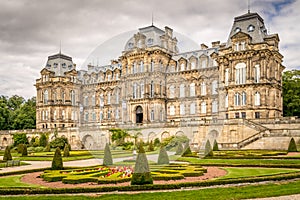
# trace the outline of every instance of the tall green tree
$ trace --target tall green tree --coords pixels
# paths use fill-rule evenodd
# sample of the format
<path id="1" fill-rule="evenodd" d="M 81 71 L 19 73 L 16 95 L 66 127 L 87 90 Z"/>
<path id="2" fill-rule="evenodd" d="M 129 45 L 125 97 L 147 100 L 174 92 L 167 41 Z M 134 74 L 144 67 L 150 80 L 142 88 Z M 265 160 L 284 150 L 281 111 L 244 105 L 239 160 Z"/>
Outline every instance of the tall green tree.
<path id="1" fill-rule="evenodd" d="M 117 146 L 120 146 L 124 144 L 125 142 L 125 138 L 130 137 L 130 136 L 126 130 L 121 129 L 117 128 L 114 128 L 109 130 L 112 134 L 111 137 L 112 142 L 115 142 Z"/>
<path id="2" fill-rule="evenodd" d="M 292 71 L 287 71 L 283 73 L 282 81 L 283 108 L 283 115 L 286 116 L 296 116 L 300 117 L 300 70 L 290 70 Z"/>

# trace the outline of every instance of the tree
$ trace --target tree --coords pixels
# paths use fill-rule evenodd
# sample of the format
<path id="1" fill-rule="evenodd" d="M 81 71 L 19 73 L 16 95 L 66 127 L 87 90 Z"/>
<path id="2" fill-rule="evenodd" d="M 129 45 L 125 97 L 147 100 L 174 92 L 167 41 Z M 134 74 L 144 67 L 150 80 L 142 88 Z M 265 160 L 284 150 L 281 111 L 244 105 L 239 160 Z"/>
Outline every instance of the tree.
<path id="1" fill-rule="evenodd" d="M 169 158 L 166 150 L 164 146 L 161 146 L 158 158 L 157 164 L 161 165 L 164 164 L 169 164 Z"/>
<path id="2" fill-rule="evenodd" d="M 23 156 L 28 156 L 27 146 L 25 144 L 21 145 L 23 146 L 22 155 Z"/>
<path id="3" fill-rule="evenodd" d="M 208 157 L 213 156 L 213 151 L 209 140 L 207 140 L 205 147 L 204 157 Z"/>
<path id="4" fill-rule="evenodd" d="M 219 151 L 218 144 L 216 140 L 214 140 L 213 151 Z"/>
<path id="5" fill-rule="evenodd" d="M 39 146 L 46 147 L 48 143 L 48 141 L 47 137 L 45 133 L 42 133 L 39 140 Z"/>
<path id="6" fill-rule="evenodd" d="M 8 145 L 5 149 L 4 156 L 3 157 L 3 161 L 5 161 L 12 160 L 11 151 L 10 153 L 10 148 Z"/>
<path id="7" fill-rule="evenodd" d="M 297 148 L 294 138 L 291 138 L 290 143 L 289 141 L 288 152 L 297 152 Z"/>
<path id="8" fill-rule="evenodd" d="M 151 140 L 148 147 L 148 151 L 154 151 L 154 148 L 153 141 Z"/>
<path id="9" fill-rule="evenodd" d="M 65 145 L 64 150 L 64 157 L 69 157 L 70 156 L 69 145 Z"/>
<path id="10" fill-rule="evenodd" d="M 181 155 L 183 152 L 183 147 L 181 142 L 180 141 L 177 145 L 176 151 L 175 155 Z"/>
<path id="11" fill-rule="evenodd" d="M 135 165 L 134 172 L 131 179 L 131 185 L 140 185 L 149 184 L 153 184 L 153 181 L 148 163 L 148 162 L 143 145 L 139 145 L 139 150 Z"/>
<path id="12" fill-rule="evenodd" d="M 26 134 L 24 133 L 15 133 L 17 134 L 13 134 L 13 138 L 14 142 L 13 146 L 17 146 L 19 144 L 28 144 L 28 140 Z"/>
<path id="13" fill-rule="evenodd" d="M 140 132 L 134 132 L 133 135 L 130 136 L 134 139 L 134 143 L 135 147 L 137 143 L 137 140 L 139 137 L 140 136 L 143 134 Z"/>
<path id="14" fill-rule="evenodd" d="M 114 128 L 109 130 L 112 134 L 112 137 L 111 135 L 112 142 L 115 142 L 117 146 L 120 146 L 124 144 L 125 142 L 125 138 L 129 137 L 130 136 L 126 130 L 121 129 L 117 128 Z"/>
<path id="15" fill-rule="evenodd" d="M 160 145 L 160 141 L 159 138 L 155 138 L 154 141 L 154 146 L 157 147 Z"/>
<path id="16" fill-rule="evenodd" d="M 182 156 L 185 157 L 192 156 L 193 155 L 189 145 L 189 143 L 186 143 L 185 147 L 184 148 L 184 152 L 183 150 Z"/>
<path id="17" fill-rule="evenodd" d="M 110 144 L 106 143 L 104 151 L 103 165 L 106 166 L 108 166 L 113 165 L 113 161 L 111 152 L 109 146 L 109 145 Z"/>
<path id="18" fill-rule="evenodd" d="M 59 147 L 57 147 L 52 161 L 52 165 L 51 169 L 54 170 L 62 170 L 63 168 L 63 163 L 61 153 L 61 151 Z"/>
<path id="19" fill-rule="evenodd" d="M 290 71 L 286 71 L 283 73 L 282 80 L 282 86 L 283 106 L 283 115 L 286 116 L 296 116 L 300 117 L 300 70 L 292 70 Z"/>

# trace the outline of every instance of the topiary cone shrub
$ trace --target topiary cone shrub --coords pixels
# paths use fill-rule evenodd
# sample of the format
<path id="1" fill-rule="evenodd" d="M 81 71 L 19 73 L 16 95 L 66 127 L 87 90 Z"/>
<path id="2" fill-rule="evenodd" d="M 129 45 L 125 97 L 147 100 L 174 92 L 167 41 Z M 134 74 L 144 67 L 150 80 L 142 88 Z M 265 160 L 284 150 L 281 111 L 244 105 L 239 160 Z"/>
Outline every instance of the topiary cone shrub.
<path id="1" fill-rule="evenodd" d="M 181 142 L 179 142 L 177 146 L 175 155 L 181 155 L 183 152 L 183 147 Z"/>
<path id="2" fill-rule="evenodd" d="M 61 148 L 57 147 L 52 161 L 52 165 L 51 169 L 54 170 L 62 170 L 63 168 L 63 163 L 60 149 Z"/>
<path id="3" fill-rule="evenodd" d="M 288 152 L 297 152 L 297 147 L 294 139 L 293 137 L 290 141 L 288 148 Z"/>
<path id="4" fill-rule="evenodd" d="M 158 160 L 157 164 L 161 165 L 164 164 L 169 164 L 169 158 L 166 150 L 164 146 L 161 146 L 158 158 Z"/>
<path id="5" fill-rule="evenodd" d="M 106 166 L 113 165 L 113 161 L 111 152 L 109 146 L 109 145 L 110 144 L 106 143 L 104 151 L 103 165 Z"/>
<path id="6" fill-rule="evenodd" d="M 152 139 L 149 144 L 148 151 L 154 151 L 154 147 Z"/>
<path id="7" fill-rule="evenodd" d="M 182 157 L 188 157 L 193 156 L 192 152 L 190 148 L 189 143 L 186 143 L 184 150 L 183 154 L 182 152 Z"/>
<path id="8" fill-rule="evenodd" d="M 147 157 L 146 156 L 145 151 L 142 145 L 139 145 L 139 150 L 135 165 L 134 172 L 131 179 L 131 185 L 138 185 L 153 184 L 153 181 L 148 163 Z"/>
<path id="9" fill-rule="evenodd" d="M 210 157 L 214 156 L 213 155 L 213 153 L 211 145 L 208 139 L 205 146 L 204 156 L 205 158 Z"/>
<path id="10" fill-rule="evenodd" d="M 213 149 L 213 151 L 219 151 L 218 144 L 216 140 L 214 140 Z"/>
<path id="11" fill-rule="evenodd" d="M 65 145 L 64 150 L 64 157 L 69 157 L 70 156 L 69 145 Z"/>
<path id="12" fill-rule="evenodd" d="M 5 161 L 12 160 L 11 151 L 10 153 L 10 148 L 8 145 L 5 149 L 5 151 L 3 157 L 3 161 Z"/>
<path id="13" fill-rule="evenodd" d="M 27 145 L 23 144 L 22 156 L 28 156 Z"/>

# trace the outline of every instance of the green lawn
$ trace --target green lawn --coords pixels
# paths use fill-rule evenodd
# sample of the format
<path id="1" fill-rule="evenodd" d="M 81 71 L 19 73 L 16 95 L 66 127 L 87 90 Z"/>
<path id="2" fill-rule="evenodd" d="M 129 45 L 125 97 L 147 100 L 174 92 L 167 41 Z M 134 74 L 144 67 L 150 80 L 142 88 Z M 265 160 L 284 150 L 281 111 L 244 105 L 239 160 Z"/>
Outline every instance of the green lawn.
<path id="1" fill-rule="evenodd" d="M 139 199 L 148 200 L 154 200 L 158 199 L 165 200 L 171 200 L 175 199 L 186 200 L 196 200 L 200 199 L 211 200 L 245 199 L 250 198 L 259 198 L 275 196 L 289 195 L 296 194 L 300 193 L 300 181 L 299 181 L 282 184 L 271 184 L 251 186 L 230 187 L 224 188 L 210 188 L 198 190 L 179 191 L 173 192 L 163 192 L 147 193 L 143 192 L 139 194 L 108 194 L 95 197 L 96 196 L 66 196 L 38 195 L 31 196 L 5 197 L 0 197 L 0 199 L 35 200 L 40 200 L 53 199 L 58 200 L 62 199 L 67 200 L 93 199 L 110 200 L 129 200 L 141 200 Z"/>
<path id="2" fill-rule="evenodd" d="M 276 165 L 280 166 L 289 165 L 300 165 L 300 159 L 202 159 L 190 157 L 181 157 L 176 160 L 180 161 L 184 161 L 196 164 L 207 165 L 233 165 L 231 166 L 238 165 L 246 165 L 244 166 L 251 165 L 258 165 L 256 166 L 265 165 Z"/>
<path id="3" fill-rule="evenodd" d="M 228 174 L 218 179 L 222 179 L 237 178 L 252 177 L 265 176 L 281 174 L 296 172 L 299 172 L 300 170 L 296 169 L 290 169 L 272 168 L 236 168 L 232 167 L 234 168 L 222 168 L 225 169 L 228 173 Z"/>
<path id="4" fill-rule="evenodd" d="M 0 178 L 0 188 L 3 187 L 32 187 L 40 187 L 35 185 L 34 185 L 21 182 L 21 179 L 22 175 L 16 175 L 12 176 L 9 176 Z"/>

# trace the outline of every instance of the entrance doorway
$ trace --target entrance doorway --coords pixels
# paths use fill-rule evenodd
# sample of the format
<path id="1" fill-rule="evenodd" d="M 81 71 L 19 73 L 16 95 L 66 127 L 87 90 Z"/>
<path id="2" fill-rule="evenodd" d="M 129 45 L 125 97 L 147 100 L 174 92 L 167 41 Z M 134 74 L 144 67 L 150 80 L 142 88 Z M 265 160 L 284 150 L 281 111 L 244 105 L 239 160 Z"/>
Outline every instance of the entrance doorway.
<path id="1" fill-rule="evenodd" d="M 141 106 L 138 106 L 136 109 L 136 123 L 142 123 L 143 121 L 143 110 Z"/>

